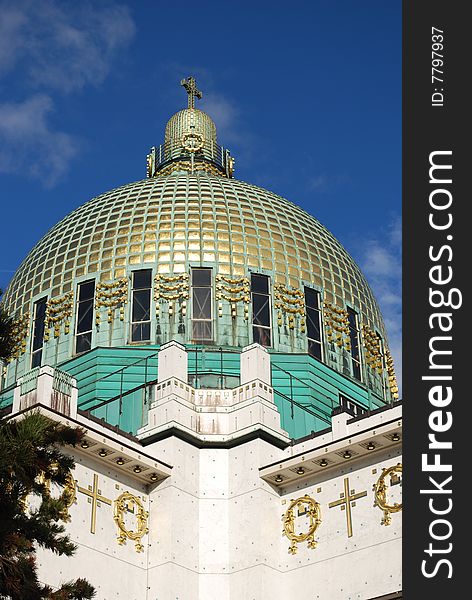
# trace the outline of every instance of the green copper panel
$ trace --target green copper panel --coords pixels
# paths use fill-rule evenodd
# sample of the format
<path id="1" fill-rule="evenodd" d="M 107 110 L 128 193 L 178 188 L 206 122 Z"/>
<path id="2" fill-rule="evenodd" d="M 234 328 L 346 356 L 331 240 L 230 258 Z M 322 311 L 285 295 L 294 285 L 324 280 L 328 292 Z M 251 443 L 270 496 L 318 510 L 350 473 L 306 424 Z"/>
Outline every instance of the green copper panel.
<path id="1" fill-rule="evenodd" d="M 118 348 L 96 348 L 85 354 L 62 364 L 60 368 L 77 378 L 79 391 L 79 408 L 90 411 L 96 417 L 103 418 L 109 423 L 134 434 L 146 421 L 151 387 L 144 384 L 157 380 L 157 347 L 122 347 Z M 291 437 L 298 438 L 330 426 L 332 409 L 339 405 L 339 393 L 344 395 L 365 408 L 375 408 L 384 404 L 381 398 L 369 393 L 365 387 L 307 355 L 282 353 L 271 353 L 272 373 L 272 384 L 274 388 L 274 400 L 281 415 L 281 424 Z M 197 377 L 198 387 L 222 387 L 228 387 L 227 382 L 238 385 L 240 359 L 239 353 L 198 348 L 188 348 L 189 370 L 189 381 L 193 386 Z"/>

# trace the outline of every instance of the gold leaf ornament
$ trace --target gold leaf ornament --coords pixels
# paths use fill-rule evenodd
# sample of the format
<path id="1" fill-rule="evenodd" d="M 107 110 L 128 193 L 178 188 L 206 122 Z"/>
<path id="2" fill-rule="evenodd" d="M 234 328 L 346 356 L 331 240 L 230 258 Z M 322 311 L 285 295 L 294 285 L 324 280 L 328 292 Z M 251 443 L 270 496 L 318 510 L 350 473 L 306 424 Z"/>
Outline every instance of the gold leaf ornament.
<path id="1" fill-rule="evenodd" d="M 308 548 L 315 549 L 317 545 L 314 536 L 321 523 L 321 508 L 319 503 L 308 495 L 292 500 L 287 510 L 282 517 L 283 523 L 283 534 L 290 540 L 291 544 L 288 550 L 290 554 L 296 554 L 298 549 L 296 544 L 306 541 Z M 295 533 L 295 510 L 298 513 L 307 514 L 309 519 L 308 530 L 302 533 Z"/>
<path id="2" fill-rule="evenodd" d="M 148 513 L 144 508 L 142 501 L 136 496 L 125 490 L 114 502 L 114 519 L 120 533 L 117 539 L 120 545 L 124 545 L 127 539 L 135 541 L 135 548 L 136 552 L 144 552 L 144 547 L 141 542 L 142 538 L 148 533 Z M 128 529 L 125 522 L 125 514 L 131 510 L 132 506 L 135 513 L 137 525 L 135 530 Z"/>
<path id="3" fill-rule="evenodd" d="M 380 508 L 383 512 L 383 517 L 381 524 L 386 526 L 390 525 L 392 521 L 391 514 L 399 512 L 402 510 L 402 503 L 397 503 L 389 504 L 388 499 L 388 486 L 385 480 L 389 477 L 401 476 L 402 472 L 402 464 L 400 463 L 386 469 L 382 469 L 382 473 L 373 487 L 375 500 L 374 505 Z"/>

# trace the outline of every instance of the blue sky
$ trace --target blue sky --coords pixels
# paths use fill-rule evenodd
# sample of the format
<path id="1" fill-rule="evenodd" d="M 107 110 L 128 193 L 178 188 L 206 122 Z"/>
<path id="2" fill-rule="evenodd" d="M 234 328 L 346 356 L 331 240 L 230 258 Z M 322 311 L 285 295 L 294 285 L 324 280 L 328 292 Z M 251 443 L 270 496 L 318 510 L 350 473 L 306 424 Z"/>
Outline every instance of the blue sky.
<path id="1" fill-rule="evenodd" d="M 5 287 L 22 259 L 43 234 L 70 211 L 99 193 L 145 176 L 145 157 L 150 146 L 161 143 L 166 120 L 186 104 L 186 97 L 178 82 L 193 73 L 205 95 L 199 106 L 216 120 L 220 144 L 229 147 L 236 160 L 236 177 L 271 190 L 302 206 L 331 230 L 363 268 L 381 304 L 397 366 L 400 372 L 401 112 L 401 1 L 366 0 L 268 1 L 198 2 L 132 1 L 0 0 L 0 192 L 4 228 L 0 237 L 0 287 Z"/>

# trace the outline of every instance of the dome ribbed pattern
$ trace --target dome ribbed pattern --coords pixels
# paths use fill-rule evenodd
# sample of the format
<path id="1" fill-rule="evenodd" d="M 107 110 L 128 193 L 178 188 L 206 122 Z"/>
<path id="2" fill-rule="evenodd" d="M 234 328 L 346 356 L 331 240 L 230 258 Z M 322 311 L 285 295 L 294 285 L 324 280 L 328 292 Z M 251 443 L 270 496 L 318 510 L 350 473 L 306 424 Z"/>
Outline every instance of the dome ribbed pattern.
<path id="1" fill-rule="evenodd" d="M 194 175 L 183 173 L 135 182 L 105 193 L 91 200 L 67 216 L 48 232 L 23 261 L 7 290 L 4 299 L 7 309 L 19 316 L 31 310 L 32 302 L 44 295 L 53 298 L 73 291 L 77 282 L 92 277 L 105 282 L 127 276 L 133 268 L 151 268 L 158 274 L 175 274 L 187 272 L 191 266 L 210 266 L 218 274 L 238 278 L 252 271 L 270 275 L 274 282 L 297 288 L 312 286 L 320 290 L 325 301 L 342 307 L 348 304 L 357 310 L 364 322 L 384 335 L 385 331 L 378 306 L 364 277 L 352 258 L 330 232 L 313 217 L 289 201 L 268 191 L 247 183 L 199 172 Z M 174 115 L 167 126 L 166 136 L 178 131 L 184 121 L 178 121 L 187 110 Z M 202 126 L 211 129 L 212 120 L 205 116 Z"/>

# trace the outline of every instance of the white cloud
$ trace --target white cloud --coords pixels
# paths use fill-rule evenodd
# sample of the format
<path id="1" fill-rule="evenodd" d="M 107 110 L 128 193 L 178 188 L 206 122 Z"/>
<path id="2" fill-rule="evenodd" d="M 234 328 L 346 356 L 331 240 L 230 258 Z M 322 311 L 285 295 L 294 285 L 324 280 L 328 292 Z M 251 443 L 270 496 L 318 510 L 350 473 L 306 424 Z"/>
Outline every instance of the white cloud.
<path id="1" fill-rule="evenodd" d="M 316 175 L 310 177 L 307 182 L 307 188 L 310 190 L 316 190 L 317 192 L 328 193 L 334 189 L 345 185 L 350 183 L 351 179 L 348 174 L 344 173 L 338 173 L 333 175 L 323 174 Z"/>
<path id="2" fill-rule="evenodd" d="M 7 172 L 21 172 L 39 179 L 48 187 L 54 185 L 64 174 L 67 170 L 71 159 L 78 153 L 79 145 L 75 138 L 63 132 L 53 130 L 48 123 L 48 115 L 53 109 L 53 104 L 51 98 L 45 95 L 36 95 L 21 103 L 6 103 L 0 104 L 0 171 Z"/>
<path id="3" fill-rule="evenodd" d="M 201 109 L 205 111 L 213 120 L 217 126 L 217 130 L 218 136 L 224 140 L 224 144 L 235 143 L 239 143 L 244 137 L 238 127 L 238 119 L 239 111 L 229 100 L 220 94 L 215 94 L 209 93 L 204 95 L 201 104 Z"/>
<path id="4" fill-rule="evenodd" d="M 308 181 L 308 188 L 311 190 L 318 190 L 324 188 L 327 184 L 327 177 L 323 175 L 317 175 L 319 176 L 315 176 Z"/>
<path id="5" fill-rule="evenodd" d="M 2 24 L 0 28 L 0 69 L 5 75 L 17 68 L 24 70 L 28 80 L 34 86 L 68 92 L 81 88 L 87 84 L 97 85 L 103 82 L 110 70 L 112 62 L 117 52 L 131 41 L 135 33 L 135 26 L 127 7 L 109 3 L 100 4 L 87 2 L 73 3 L 64 3 L 53 0 L 44 0 L 40 2 L 28 0 L 14 2 L 0 2 L 0 9 L 2 13 Z"/>
<path id="6" fill-rule="evenodd" d="M 0 74 L 9 70 L 14 64 L 22 46 L 23 42 L 20 36 L 20 32 L 22 28 L 27 20 L 27 16 L 19 9 L 14 6 L 1 2 L 0 7 L 2 17 L 0 20 Z"/>
<path id="7" fill-rule="evenodd" d="M 109 1 L 94 3 L 89 1 L 63 2 L 56 0 L 0 0 L 0 92 L 10 94 L 7 98 L 0 98 L 0 171 L 26 174 L 38 178 L 47 186 L 52 186 L 67 172 L 70 163 L 81 147 L 78 138 L 53 126 L 50 117 L 58 104 L 57 94 L 73 93 L 88 85 L 100 85 L 105 80 L 119 51 L 129 43 L 135 34 L 135 26 L 127 7 Z"/>
<path id="8" fill-rule="evenodd" d="M 400 390 L 402 382 L 402 316 L 401 293 L 401 221 L 400 217 L 395 217 L 382 238 L 372 238 L 368 240 L 364 247 L 360 265 L 369 282 L 378 301 L 381 309 L 388 335 L 390 350 L 394 359 L 395 369 Z"/>

